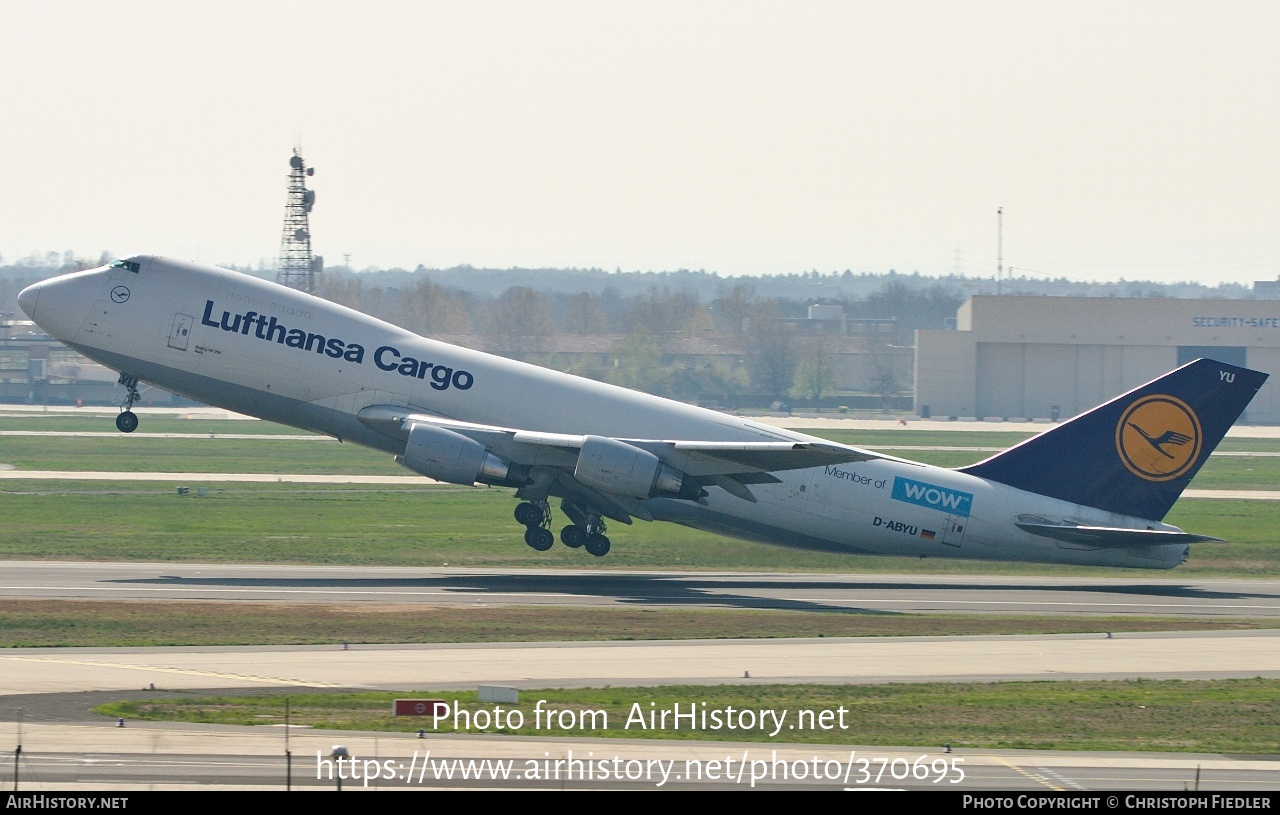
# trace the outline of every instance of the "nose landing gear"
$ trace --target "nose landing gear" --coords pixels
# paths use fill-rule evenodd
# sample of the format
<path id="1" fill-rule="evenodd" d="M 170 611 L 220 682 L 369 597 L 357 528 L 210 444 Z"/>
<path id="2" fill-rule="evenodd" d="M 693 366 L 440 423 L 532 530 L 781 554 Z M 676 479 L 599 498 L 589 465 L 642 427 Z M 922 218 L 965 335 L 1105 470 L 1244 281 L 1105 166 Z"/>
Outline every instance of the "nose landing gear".
<path id="1" fill-rule="evenodd" d="M 115 420 L 116 427 L 121 433 L 132 433 L 139 426 L 139 420 L 137 416 L 131 409 L 134 403 L 141 398 L 137 390 L 138 378 L 122 372 L 117 383 L 125 386 L 127 392 L 121 406 L 122 410 Z"/>

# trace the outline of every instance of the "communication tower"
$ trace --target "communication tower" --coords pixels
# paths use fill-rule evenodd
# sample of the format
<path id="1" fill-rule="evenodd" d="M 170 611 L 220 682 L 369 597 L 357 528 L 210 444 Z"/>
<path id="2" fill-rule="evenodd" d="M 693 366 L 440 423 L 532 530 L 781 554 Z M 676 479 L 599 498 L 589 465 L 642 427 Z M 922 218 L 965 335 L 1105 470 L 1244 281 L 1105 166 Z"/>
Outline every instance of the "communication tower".
<path id="1" fill-rule="evenodd" d="M 316 290 L 318 274 L 323 270 L 323 257 L 312 256 L 309 226 L 309 214 L 314 205 L 315 192 L 306 188 L 306 178 L 314 174 L 314 168 L 308 167 L 296 147 L 290 160 L 291 169 L 277 276 L 278 283 L 310 293 Z"/>
<path id="2" fill-rule="evenodd" d="M 1004 271 L 1003 262 L 1003 208 L 999 207 L 997 211 L 998 225 L 997 269 L 996 279 L 997 289 L 997 295 L 1002 294 L 1002 279 Z"/>

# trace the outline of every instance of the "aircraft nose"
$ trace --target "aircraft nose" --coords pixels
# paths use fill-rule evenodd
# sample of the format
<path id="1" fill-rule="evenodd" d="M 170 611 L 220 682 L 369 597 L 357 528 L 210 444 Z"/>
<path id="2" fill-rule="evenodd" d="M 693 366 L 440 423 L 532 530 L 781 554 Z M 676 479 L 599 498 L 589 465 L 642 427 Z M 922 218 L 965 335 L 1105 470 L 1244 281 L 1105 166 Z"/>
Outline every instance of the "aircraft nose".
<path id="1" fill-rule="evenodd" d="M 18 295 L 18 304 L 22 311 L 30 318 L 34 321 L 39 294 L 39 289 L 41 284 L 36 283 L 23 289 Z"/>
<path id="2" fill-rule="evenodd" d="M 39 326 L 55 338 L 66 341 L 72 341 L 106 284 L 110 282 L 108 276 L 97 270 L 73 273 L 49 279 L 25 288 L 19 295 L 19 306 Z"/>

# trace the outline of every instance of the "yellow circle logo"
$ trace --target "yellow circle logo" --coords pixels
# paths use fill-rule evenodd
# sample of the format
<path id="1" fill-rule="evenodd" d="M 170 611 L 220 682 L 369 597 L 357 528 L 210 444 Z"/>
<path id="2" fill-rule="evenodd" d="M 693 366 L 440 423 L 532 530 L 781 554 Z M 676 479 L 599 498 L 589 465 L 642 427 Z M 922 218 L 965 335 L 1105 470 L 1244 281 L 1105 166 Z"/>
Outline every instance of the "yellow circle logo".
<path id="1" fill-rule="evenodd" d="M 1139 477 L 1151 481 L 1168 481 L 1185 474 L 1197 460 L 1201 448 L 1202 434 L 1198 418 L 1188 405 L 1176 398 L 1165 395 L 1152 395 L 1136 401 L 1123 414 L 1116 428 L 1116 444 L 1119 455 L 1128 470 Z"/>

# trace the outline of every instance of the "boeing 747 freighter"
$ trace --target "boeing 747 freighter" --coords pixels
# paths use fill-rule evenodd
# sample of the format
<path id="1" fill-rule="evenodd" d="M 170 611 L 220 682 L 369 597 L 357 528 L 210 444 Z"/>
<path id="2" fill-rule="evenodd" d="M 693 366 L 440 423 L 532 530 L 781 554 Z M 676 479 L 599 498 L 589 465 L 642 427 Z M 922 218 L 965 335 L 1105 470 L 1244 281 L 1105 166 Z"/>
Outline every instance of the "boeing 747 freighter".
<path id="1" fill-rule="evenodd" d="M 1192 543 L 1217 540 L 1162 523 L 1162 519 L 1267 378 L 1263 373 L 1205 359 L 1197 360 L 977 464 L 952 470 L 925 465 L 432 340 L 317 297 L 236 272 L 147 254 L 35 284 L 19 293 L 19 306 L 41 327 L 74 350 L 121 373 L 127 393 L 116 427 L 129 433 L 139 425 L 132 408 L 139 381 L 216 406 L 386 451 L 411 471 L 442 482 L 512 487 L 526 544 L 541 552 L 554 547 L 552 500 L 567 521 L 558 535 L 563 544 L 601 557 L 611 549 L 605 522 L 666 521 L 746 539 L 830 552 L 1170 569 L 1187 560 Z"/>

